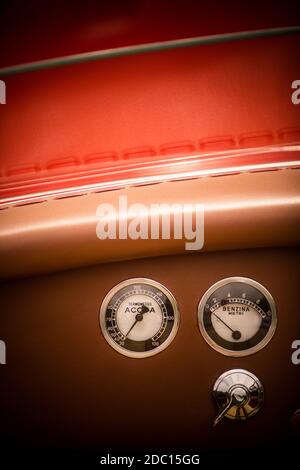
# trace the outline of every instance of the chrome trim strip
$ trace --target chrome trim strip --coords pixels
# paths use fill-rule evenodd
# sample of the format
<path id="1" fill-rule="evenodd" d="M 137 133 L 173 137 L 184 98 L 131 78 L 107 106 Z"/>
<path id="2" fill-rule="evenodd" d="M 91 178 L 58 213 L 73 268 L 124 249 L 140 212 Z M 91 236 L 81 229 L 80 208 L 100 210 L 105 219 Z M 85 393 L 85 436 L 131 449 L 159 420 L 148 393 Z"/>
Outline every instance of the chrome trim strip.
<path id="1" fill-rule="evenodd" d="M 89 193 L 100 192 L 110 190 L 116 190 L 131 186 L 145 185 L 169 181 L 182 180 L 211 176 L 219 176 L 238 173 L 286 169 L 291 168 L 300 168 L 300 160 L 293 161 L 235 166 L 224 168 L 196 170 L 195 171 L 158 175 L 154 175 L 146 177 L 130 178 L 116 181 L 85 185 L 70 188 L 55 190 L 40 192 L 7 198 L 0 199 L 0 210 L 11 206 L 22 205 L 45 201 L 51 199 L 56 199 L 82 195 Z"/>
<path id="2" fill-rule="evenodd" d="M 131 55 L 175 48 L 192 47 L 192 46 L 212 44 L 216 43 L 251 39 L 290 34 L 300 33 L 300 26 L 292 26 L 288 27 L 281 27 L 220 34 L 195 37 L 134 45 L 114 48 L 70 55 L 43 60 L 9 66 L 0 68 L 0 76 L 4 77 L 9 75 L 30 72 L 48 68 L 92 61 L 101 60 L 114 57 Z"/>

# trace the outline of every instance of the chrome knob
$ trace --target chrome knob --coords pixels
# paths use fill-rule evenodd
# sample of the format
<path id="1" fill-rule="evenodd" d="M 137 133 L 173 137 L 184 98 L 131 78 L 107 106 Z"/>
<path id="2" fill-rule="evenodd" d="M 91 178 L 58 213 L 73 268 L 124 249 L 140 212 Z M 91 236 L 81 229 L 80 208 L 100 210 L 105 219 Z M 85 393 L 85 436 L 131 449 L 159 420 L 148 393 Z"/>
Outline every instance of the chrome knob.
<path id="1" fill-rule="evenodd" d="M 213 395 L 219 407 L 219 413 L 214 422 L 214 426 L 220 422 L 223 417 L 233 420 L 244 420 L 256 414 L 259 410 L 263 401 L 264 396 L 263 387 L 259 379 L 254 374 L 242 369 L 233 369 L 222 374 L 215 383 L 213 389 Z"/>

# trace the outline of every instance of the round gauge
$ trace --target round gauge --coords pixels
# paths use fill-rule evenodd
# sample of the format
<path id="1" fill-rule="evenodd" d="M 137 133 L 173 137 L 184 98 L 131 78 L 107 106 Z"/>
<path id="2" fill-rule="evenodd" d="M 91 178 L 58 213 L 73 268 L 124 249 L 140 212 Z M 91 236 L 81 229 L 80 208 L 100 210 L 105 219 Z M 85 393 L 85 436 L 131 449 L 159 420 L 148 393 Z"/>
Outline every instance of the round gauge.
<path id="1" fill-rule="evenodd" d="M 251 279 L 240 277 L 232 277 L 220 281 L 209 288 L 200 301 L 198 309 L 198 317 L 199 327 L 202 334 L 207 343 L 219 352 L 225 355 L 238 357 L 252 354 L 265 347 L 272 337 L 275 331 L 277 320 L 275 303 L 269 292 L 259 283 Z"/>
<path id="2" fill-rule="evenodd" d="M 166 288 L 157 282 L 152 280 L 141 278 L 125 280 L 113 288 L 106 296 L 102 304 L 100 311 L 100 324 L 104 337 L 113 348 L 119 352 L 127 356 L 137 358 L 142 358 L 156 354 L 165 349 L 173 340 L 177 332 L 179 324 L 179 314 L 175 298 Z"/>

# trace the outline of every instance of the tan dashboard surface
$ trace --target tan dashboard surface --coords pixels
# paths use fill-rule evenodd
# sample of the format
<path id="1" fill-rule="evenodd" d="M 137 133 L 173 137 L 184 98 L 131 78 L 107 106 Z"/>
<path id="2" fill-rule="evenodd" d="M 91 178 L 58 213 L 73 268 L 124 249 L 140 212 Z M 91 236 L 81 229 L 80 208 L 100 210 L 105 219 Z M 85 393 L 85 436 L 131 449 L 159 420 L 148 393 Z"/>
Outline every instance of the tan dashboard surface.
<path id="1" fill-rule="evenodd" d="M 109 203 L 118 208 L 119 195 L 127 196 L 128 204 L 141 203 L 148 205 L 154 203 L 199 203 L 204 205 L 204 251 L 261 247 L 295 245 L 299 242 L 300 220 L 300 170 L 294 169 L 254 173 L 247 173 L 216 177 L 208 177 L 186 181 L 167 182 L 143 187 L 129 187 L 124 190 L 90 194 L 71 198 L 52 200 L 41 203 L 9 208 L 0 211 L 0 278 L 6 278 L 43 273 L 112 261 L 180 253 L 184 253 L 184 240 L 99 240 L 96 235 L 97 216 L 96 211 L 100 203 Z"/>

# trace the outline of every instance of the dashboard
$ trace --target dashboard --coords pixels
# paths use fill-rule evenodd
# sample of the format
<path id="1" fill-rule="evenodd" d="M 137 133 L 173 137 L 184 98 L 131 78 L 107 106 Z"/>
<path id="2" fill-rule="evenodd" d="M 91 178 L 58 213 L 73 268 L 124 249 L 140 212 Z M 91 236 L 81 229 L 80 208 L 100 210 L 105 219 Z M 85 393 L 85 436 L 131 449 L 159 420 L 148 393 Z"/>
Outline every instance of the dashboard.
<path id="1" fill-rule="evenodd" d="M 300 321 L 298 296 L 300 273 L 300 117 L 299 6 L 291 1 L 242 5 L 173 0 L 158 2 L 145 0 L 65 2 L 32 0 L 26 3 L 12 0 L 3 10 L 0 55 L 0 413 L 1 462 L 7 457 L 10 464 L 83 464 L 119 464 L 135 468 L 146 464 L 195 464 L 219 462 L 222 468 L 266 461 L 269 466 L 272 457 L 297 457 L 300 438 Z"/>
<path id="2" fill-rule="evenodd" d="M 1 415 L 9 434 L 21 439 L 25 434 L 27 443 L 69 448 L 90 449 L 102 448 L 119 449 L 125 447 L 139 450 L 171 448 L 175 443 L 185 449 L 212 450 L 258 448 L 287 444 L 297 438 L 292 423 L 294 413 L 299 407 L 299 369 L 292 361 L 292 344 L 300 330 L 299 315 L 295 314 L 295 303 L 299 274 L 299 249 L 291 247 L 216 252 L 125 261 L 7 282 L 1 286 L 2 309 L 7 315 L 1 327 L 9 347 L 8 358 L 11 367 L 3 370 L 4 377 L 2 391 Z M 235 421 L 224 417 L 217 425 L 212 426 L 223 407 L 222 398 L 213 390 L 221 374 L 240 369 L 254 376 L 249 386 L 258 381 L 263 391 L 251 407 L 258 408 L 255 416 Z M 116 330 L 109 330 L 112 321 L 105 315 L 109 306 L 120 315 L 125 315 L 126 308 L 134 309 L 119 327 L 125 332 L 136 317 L 136 303 L 145 318 L 138 327 L 149 317 L 150 328 L 143 337 L 143 330 L 131 330 L 130 344 L 121 345 Z M 234 331 L 245 335 L 246 345 L 216 318 L 211 324 L 203 318 L 206 302 L 229 323 L 228 306 L 233 306 L 238 315 L 234 319 Z M 267 324 L 263 324 L 263 334 L 256 346 L 252 340 L 257 334 L 257 319 L 265 316 L 261 312 L 267 312 Z M 230 292 L 233 302 L 226 303 L 226 313 L 220 313 L 219 299 Z M 164 330 L 157 332 L 156 316 L 165 315 Z M 155 344 L 148 347 L 144 340 L 154 333 Z M 212 340 L 212 324 L 220 334 Z M 23 396 L 17 405 L 14 398 L 16 391 Z M 245 319 L 240 313 L 248 304 L 249 310 Z M 252 305 L 260 298 L 259 308 Z M 246 405 L 246 413 L 253 414 Z M 101 432 L 101 444 L 98 437 Z"/>

